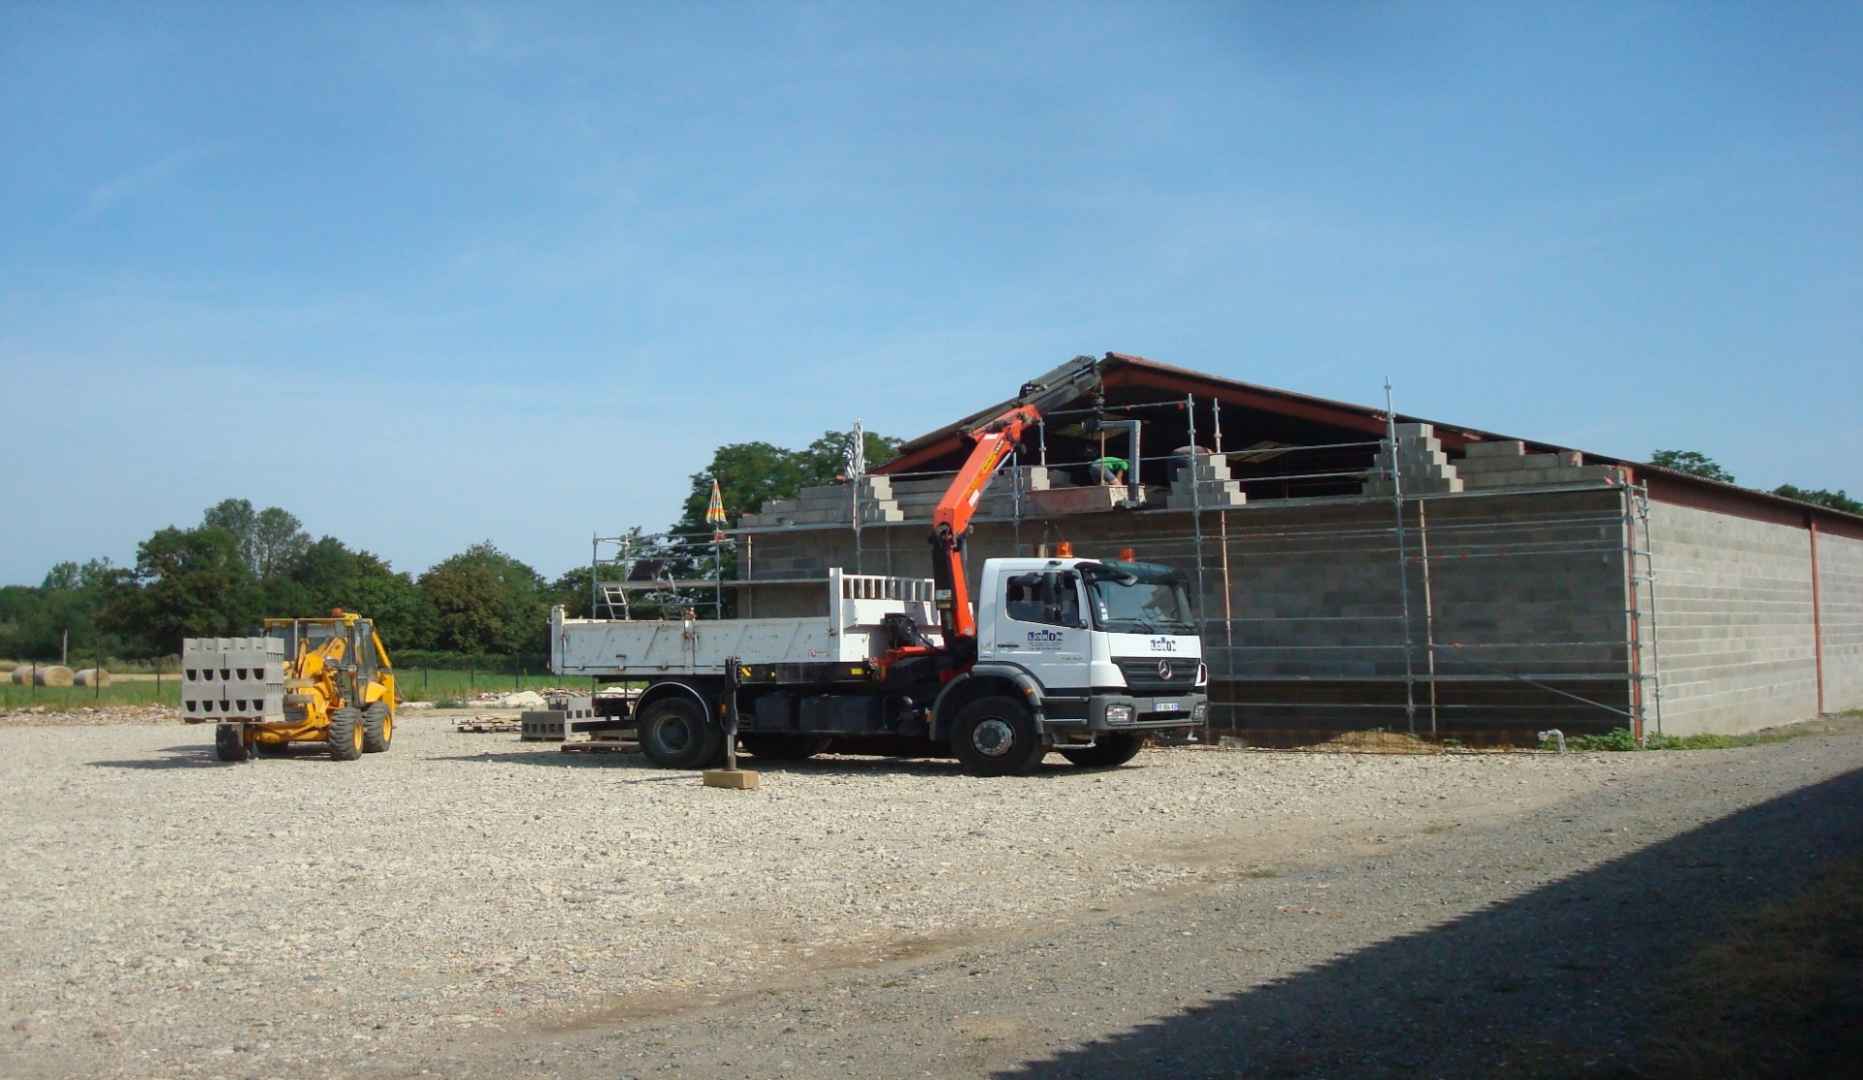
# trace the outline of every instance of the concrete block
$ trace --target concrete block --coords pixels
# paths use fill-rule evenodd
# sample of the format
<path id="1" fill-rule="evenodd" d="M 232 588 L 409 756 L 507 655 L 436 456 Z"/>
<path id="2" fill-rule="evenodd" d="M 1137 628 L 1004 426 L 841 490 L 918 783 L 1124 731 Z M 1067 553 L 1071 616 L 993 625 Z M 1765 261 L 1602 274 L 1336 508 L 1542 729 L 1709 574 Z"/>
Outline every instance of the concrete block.
<path id="1" fill-rule="evenodd" d="M 1496 472 L 1477 472 L 1468 477 L 1469 485 L 1474 488 L 1488 488 L 1553 484 L 1601 483 L 1615 481 L 1619 474 L 1615 466 L 1579 466 L 1575 467 L 1526 468 Z"/>
<path id="2" fill-rule="evenodd" d="M 1400 441 L 1415 439 L 1431 439 L 1434 435 L 1433 425 L 1426 423 L 1401 423 L 1394 425 L 1396 436 Z"/>
<path id="3" fill-rule="evenodd" d="M 1108 511 L 1119 508 L 1125 501 L 1126 488 L 1092 486 L 1090 487 L 1065 488 L 1029 493 L 1030 512 L 1042 514 L 1072 514 Z"/>
<path id="4" fill-rule="evenodd" d="M 1524 454 L 1524 443 L 1520 440 L 1493 440 L 1489 441 L 1470 442 L 1465 448 L 1465 455 L 1470 458 L 1518 456 Z"/>
<path id="5" fill-rule="evenodd" d="M 520 714 L 520 741 L 565 741 L 569 730 L 569 719 L 565 711 L 553 710 L 527 710 Z"/>
<path id="6" fill-rule="evenodd" d="M 1575 451 L 1553 453 L 1524 455 L 1515 457 L 1494 456 L 1467 458 L 1456 465 L 1463 474 L 1506 472 L 1530 469 L 1583 467 L 1583 454 Z"/>
<path id="7" fill-rule="evenodd" d="M 760 786 L 760 775 L 757 771 L 717 769 L 703 771 L 702 776 L 703 786 L 735 790 L 757 790 Z"/>

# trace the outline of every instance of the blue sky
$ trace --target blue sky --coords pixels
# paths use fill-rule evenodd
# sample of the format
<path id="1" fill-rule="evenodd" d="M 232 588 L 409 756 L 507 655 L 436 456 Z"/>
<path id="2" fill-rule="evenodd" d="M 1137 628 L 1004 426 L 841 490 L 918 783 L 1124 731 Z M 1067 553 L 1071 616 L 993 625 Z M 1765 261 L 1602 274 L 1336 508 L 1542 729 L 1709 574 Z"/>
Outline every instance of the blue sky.
<path id="1" fill-rule="evenodd" d="M 879 5 L 362 5 L 358 6 L 8 5 L 0 14 L 0 432 L 0 582 L 34 583 L 59 558 L 133 560 L 136 542 L 228 495 L 274 505 L 414 572 L 485 537 L 552 576 L 586 557 L 589 534 L 665 524 L 715 444 L 758 438 L 793 446 L 860 416 L 871 429 L 910 437 L 987 402 L 1071 355 L 1116 350 L 1324 396 L 1371 403 L 1389 374 L 1402 410 L 1636 458 L 1659 446 L 1703 449 L 1751 485 L 1863 488 L 1863 141 L 1863 6 L 1809 5 L 941 5 L 914 15 Z"/>

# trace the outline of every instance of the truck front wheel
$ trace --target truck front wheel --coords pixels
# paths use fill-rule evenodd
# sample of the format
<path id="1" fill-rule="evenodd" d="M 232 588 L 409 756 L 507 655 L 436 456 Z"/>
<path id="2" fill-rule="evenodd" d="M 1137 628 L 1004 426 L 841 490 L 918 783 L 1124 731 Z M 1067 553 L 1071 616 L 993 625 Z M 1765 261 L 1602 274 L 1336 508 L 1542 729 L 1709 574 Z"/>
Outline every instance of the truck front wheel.
<path id="1" fill-rule="evenodd" d="M 1016 775 L 1030 771 L 1040 760 L 1044 752 L 1032 715 L 1018 700 L 1005 696 L 981 698 L 966 706 L 958 715 L 951 734 L 952 750 L 967 771 L 976 776 Z"/>
<path id="2" fill-rule="evenodd" d="M 1143 736 L 1137 733 L 1125 732 L 1097 735 L 1093 747 L 1060 751 L 1063 757 L 1076 766 L 1092 768 L 1107 768 L 1120 766 L 1130 761 L 1138 754 L 1143 742 Z"/>
<path id="3" fill-rule="evenodd" d="M 696 703 L 681 697 L 666 697 L 648 706 L 641 714 L 637 727 L 638 739 L 645 755 L 655 764 L 665 768 L 693 769 L 707 766 L 717 757 L 722 747 L 722 734 L 716 726 L 708 722 L 704 710 Z"/>

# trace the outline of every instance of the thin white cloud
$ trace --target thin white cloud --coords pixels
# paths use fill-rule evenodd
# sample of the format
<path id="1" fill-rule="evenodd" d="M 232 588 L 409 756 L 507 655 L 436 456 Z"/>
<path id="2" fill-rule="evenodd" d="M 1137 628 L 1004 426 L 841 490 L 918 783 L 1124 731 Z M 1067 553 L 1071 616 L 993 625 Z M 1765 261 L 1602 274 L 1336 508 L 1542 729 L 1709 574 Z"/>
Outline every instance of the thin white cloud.
<path id="1" fill-rule="evenodd" d="M 91 221 L 129 200 L 159 186 L 177 175 L 205 155 L 205 148 L 191 147 L 181 149 L 126 171 L 91 189 L 79 217 L 80 221 Z"/>

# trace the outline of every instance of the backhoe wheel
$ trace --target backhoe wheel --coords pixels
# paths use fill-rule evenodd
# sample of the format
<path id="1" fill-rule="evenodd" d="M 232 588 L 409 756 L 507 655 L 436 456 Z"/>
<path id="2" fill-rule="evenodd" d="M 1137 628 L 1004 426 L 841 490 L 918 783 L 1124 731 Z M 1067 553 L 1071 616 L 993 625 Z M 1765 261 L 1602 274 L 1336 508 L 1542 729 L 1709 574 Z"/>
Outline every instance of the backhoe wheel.
<path id="1" fill-rule="evenodd" d="M 379 700 L 364 709 L 361 715 L 363 738 L 362 751 L 369 753 L 379 753 L 389 749 L 393 736 L 393 721 L 387 702 L 383 700 Z"/>
<path id="2" fill-rule="evenodd" d="M 1140 733 L 1123 732 L 1096 734 L 1094 747 L 1061 750 L 1061 755 L 1074 765 L 1089 768 L 1107 768 L 1120 766 L 1132 760 L 1138 753 L 1143 743 L 1143 737 Z"/>
<path id="3" fill-rule="evenodd" d="M 662 767 L 684 769 L 701 768 L 712 764 L 722 751 L 722 733 L 716 725 L 709 722 L 704 710 L 694 701 L 678 696 L 669 696 L 652 703 L 641 714 L 637 727 L 638 738 L 645 754 L 653 763 Z"/>
<path id="4" fill-rule="evenodd" d="M 1005 695 L 979 699 L 966 706 L 958 715 L 951 734 L 952 749 L 968 773 L 979 776 L 997 776 L 1021 774 L 1032 770 L 1041 759 L 1044 752 L 1032 715 L 1020 701 Z"/>
<path id="5" fill-rule="evenodd" d="M 242 725 L 232 724 L 221 724 L 216 726 L 215 735 L 215 748 L 218 759 L 224 762 L 240 762 L 248 760 L 251 752 L 243 740 Z"/>
<path id="6" fill-rule="evenodd" d="M 774 733 L 747 733 L 740 736 L 740 743 L 744 751 L 760 759 L 795 761 L 805 760 L 826 750 L 831 741 L 828 737 Z"/>
<path id="7" fill-rule="evenodd" d="M 327 735 L 331 757 L 340 761 L 352 761 L 360 757 L 364 747 L 364 733 L 361 713 L 352 706 L 346 705 L 332 711 L 329 716 Z"/>

